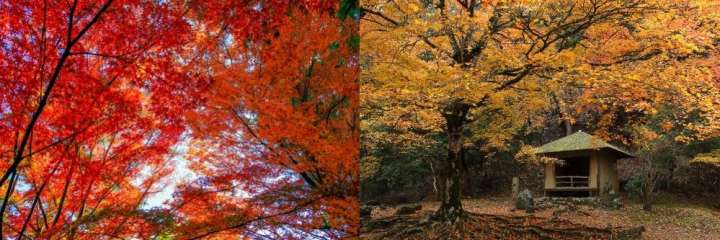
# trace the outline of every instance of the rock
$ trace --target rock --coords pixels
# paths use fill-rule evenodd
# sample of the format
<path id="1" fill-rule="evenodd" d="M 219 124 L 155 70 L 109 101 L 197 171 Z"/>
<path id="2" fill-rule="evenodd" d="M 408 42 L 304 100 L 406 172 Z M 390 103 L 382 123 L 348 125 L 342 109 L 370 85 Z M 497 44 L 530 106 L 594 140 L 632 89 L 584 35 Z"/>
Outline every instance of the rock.
<path id="1" fill-rule="evenodd" d="M 534 209 L 537 210 L 547 209 L 551 208 L 555 208 L 557 204 L 556 205 L 552 198 L 544 197 L 540 197 L 536 199 L 534 199 Z"/>
<path id="2" fill-rule="evenodd" d="M 597 206 L 600 202 L 600 199 L 595 197 L 577 197 L 575 198 L 571 198 L 570 201 L 571 203 L 581 205 Z"/>
<path id="3" fill-rule="evenodd" d="M 618 196 L 618 195 L 614 190 L 610 190 L 608 194 L 610 197 L 614 198 Z"/>
<path id="4" fill-rule="evenodd" d="M 621 209 L 622 207 L 622 203 L 621 198 L 617 197 L 611 201 L 610 208 L 616 210 Z"/>
<path id="5" fill-rule="evenodd" d="M 525 210 L 525 211 L 530 213 L 534 211 L 534 203 L 533 199 L 532 194 L 528 189 L 526 189 L 521 192 L 520 192 L 516 201 L 516 208 L 519 209 Z"/>
<path id="6" fill-rule="evenodd" d="M 560 205 L 559 207 L 558 205 L 556 212 L 565 212 L 569 211 L 569 210 L 568 206 L 564 205 Z"/>
<path id="7" fill-rule="evenodd" d="M 419 204 L 409 204 L 407 205 L 399 206 L 395 213 L 397 215 L 404 215 L 416 213 L 418 211 L 422 209 L 422 206 Z"/>
<path id="8" fill-rule="evenodd" d="M 567 206 L 567 210 L 570 211 L 577 211 L 578 209 L 577 205 L 572 204 L 568 204 Z"/>
<path id="9" fill-rule="evenodd" d="M 360 216 L 363 217 L 370 217 L 374 208 L 376 207 L 372 206 L 365 205 L 360 207 Z"/>

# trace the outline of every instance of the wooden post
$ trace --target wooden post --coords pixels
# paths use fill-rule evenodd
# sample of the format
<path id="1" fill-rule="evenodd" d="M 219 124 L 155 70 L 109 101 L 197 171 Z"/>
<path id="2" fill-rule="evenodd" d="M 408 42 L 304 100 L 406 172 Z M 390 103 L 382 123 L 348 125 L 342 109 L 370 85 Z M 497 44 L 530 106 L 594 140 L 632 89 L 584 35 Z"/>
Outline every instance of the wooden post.
<path id="1" fill-rule="evenodd" d="M 513 199 L 517 199 L 519 192 L 519 178 L 517 177 L 513 177 L 512 180 L 512 197 Z"/>

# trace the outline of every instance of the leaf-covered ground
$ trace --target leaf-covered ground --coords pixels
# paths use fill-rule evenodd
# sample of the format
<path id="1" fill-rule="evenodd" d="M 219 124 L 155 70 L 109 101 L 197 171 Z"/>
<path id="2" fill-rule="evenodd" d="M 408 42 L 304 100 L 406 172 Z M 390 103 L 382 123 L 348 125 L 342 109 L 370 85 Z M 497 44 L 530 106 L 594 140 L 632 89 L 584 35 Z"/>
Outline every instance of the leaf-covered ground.
<path id="1" fill-rule="evenodd" d="M 486 199 L 468 199 L 463 202 L 465 209 L 471 213 L 470 221 L 463 225 L 466 239 L 493 235 L 490 239 L 512 236 L 519 238 L 542 239 L 543 234 L 533 234 L 542 230 L 554 234 L 551 238 L 579 239 L 597 238 L 596 239 L 606 238 L 608 229 L 629 229 L 644 226 L 643 239 L 720 239 L 720 209 L 715 209 L 701 205 L 685 203 L 677 199 L 660 199 L 651 212 L 644 212 L 639 204 L 626 201 L 625 206 L 619 210 L 611 210 L 595 208 L 588 206 L 579 206 L 573 211 L 559 211 L 555 208 L 539 210 L 532 214 L 528 214 L 523 211 L 513 211 L 511 201 L 506 198 L 490 198 Z M 372 213 L 371 220 L 363 220 L 362 239 L 381 239 L 390 236 L 412 239 L 433 238 L 439 239 L 453 232 L 440 225 L 420 224 L 439 206 L 438 202 L 423 202 L 421 211 L 412 215 L 402 216 L 394 215 L 396 207 L 378 207 Z M 507 228 L 519 229 L 527 233 L 522 235 L 502 235 Z M 555 232 L 558 228 L 562 232 Z"/>

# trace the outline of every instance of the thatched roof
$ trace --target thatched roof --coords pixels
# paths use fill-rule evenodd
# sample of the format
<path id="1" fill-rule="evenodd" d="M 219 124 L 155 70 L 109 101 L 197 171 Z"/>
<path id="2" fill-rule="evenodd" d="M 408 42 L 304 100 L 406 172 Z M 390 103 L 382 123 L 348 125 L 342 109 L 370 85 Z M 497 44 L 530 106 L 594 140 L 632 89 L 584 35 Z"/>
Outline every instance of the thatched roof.
<path id="1" fill-rule="evenodd" d="M 595 150 L 606 149 L 617 153 L 625 157 L 634 157 L 634 154 L 620 147 L 608 143 L 603 140 L 581 131 L 575 133 L 556 140 L 541 146 L 535 149 L 535 154 L 543 154 L 587 150 Z"/>

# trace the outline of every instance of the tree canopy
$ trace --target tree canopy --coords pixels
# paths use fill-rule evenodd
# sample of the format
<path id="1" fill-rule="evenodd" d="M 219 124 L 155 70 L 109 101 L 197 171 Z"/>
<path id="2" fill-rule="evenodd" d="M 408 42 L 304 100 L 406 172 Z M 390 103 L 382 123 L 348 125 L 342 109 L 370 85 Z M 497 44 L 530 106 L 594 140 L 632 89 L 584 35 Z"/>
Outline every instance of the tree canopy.
<path id="1" fill-rule="evenodd" d="M 117 0 L 97 1 L 76 0 L 70 1 L 0 1 L 0 151 L 2 205 L 0 209 L 0 238 L 75 239 L 238 238 L 275 237 L 303 239 L 346 236 L 357 233 L 357 152 L 357 35 L 358 12 L 355 1 L 125 1 Z M 147 208 L 147 199 L 161 190 L 174 173 L 176 156 L 187 159 L 196 178 L 182 184 L 165 207 Z"/>

